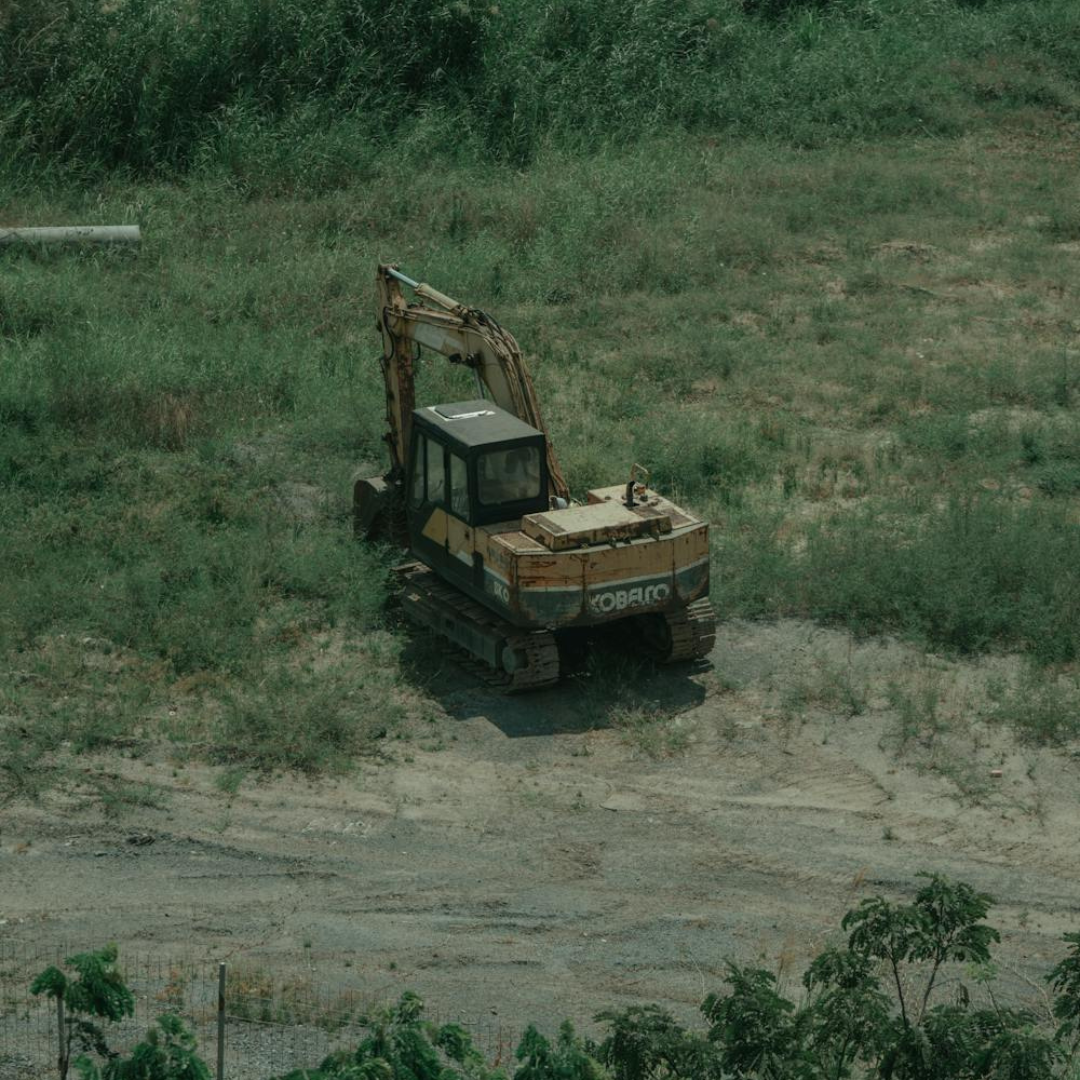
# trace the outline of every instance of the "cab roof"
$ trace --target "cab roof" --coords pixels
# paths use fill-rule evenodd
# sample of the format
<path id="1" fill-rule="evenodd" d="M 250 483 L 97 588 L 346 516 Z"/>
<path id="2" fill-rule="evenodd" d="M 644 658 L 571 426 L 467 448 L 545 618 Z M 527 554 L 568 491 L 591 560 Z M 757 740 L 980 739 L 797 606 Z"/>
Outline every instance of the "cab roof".
<path id="1" fill-rule="evenodd" d="M 430 406 L 415 410 L 413 415 L 417 420 L 456 441 L 470 447 L 543 437 L 543 433 L 491 402 L 483 399 Z"/>

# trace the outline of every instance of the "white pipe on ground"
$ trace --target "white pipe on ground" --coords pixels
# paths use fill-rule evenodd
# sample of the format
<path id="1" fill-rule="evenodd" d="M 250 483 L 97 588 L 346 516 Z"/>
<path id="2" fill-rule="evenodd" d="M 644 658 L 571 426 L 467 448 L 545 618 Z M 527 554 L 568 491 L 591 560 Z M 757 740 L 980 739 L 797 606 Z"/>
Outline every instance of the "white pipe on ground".
<path id="1" fill-rule="evenodd" d="M 68 243 L 135 244 L 141 243 L 140 228 L 137 224 L 121 226 L 91 226 L 0 228 L 0 247 L 22 243 L 37 244 Z"/>

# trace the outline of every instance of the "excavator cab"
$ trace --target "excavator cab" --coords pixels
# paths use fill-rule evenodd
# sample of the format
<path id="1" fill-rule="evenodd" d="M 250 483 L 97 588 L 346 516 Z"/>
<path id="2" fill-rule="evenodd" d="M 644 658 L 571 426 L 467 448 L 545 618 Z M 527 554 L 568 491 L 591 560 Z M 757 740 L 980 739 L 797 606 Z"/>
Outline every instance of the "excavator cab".
<path id="1" fill-rule="evenodd" d="M 456 526 L 479 526 L 519 520 L 525 515 L 549 509 L 548 482 L 544 434 L 489 401 L 478 399 L 417 409 L 413 413 L 407 494 L 407 510 L 411 547 L 427 561 L 436 561 Z"/>

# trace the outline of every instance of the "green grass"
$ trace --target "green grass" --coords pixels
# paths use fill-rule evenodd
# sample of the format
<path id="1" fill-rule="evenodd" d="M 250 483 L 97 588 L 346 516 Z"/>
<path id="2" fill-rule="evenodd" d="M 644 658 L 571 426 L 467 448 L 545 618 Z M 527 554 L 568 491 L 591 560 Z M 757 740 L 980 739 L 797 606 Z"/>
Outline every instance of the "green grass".
<path id="1" fill-rule="evenodd" d="M 997 699 L 989 713 L 991 718 L 1019 733 L 1021 737 L 1035 744 L 1066 745 L 1080 737 L 1080 684 L 1074 672 L 1056 679 L 1047 679 L 1044 672 L 1032 668 L 1016 685 L 1000 687 L 996 695 Z"/>
<path id="2" fill-rule="evenodd" d="M 165 739 L 233 769 L 341 768 L 422 712 L 385 610 L 391 554 L 353 543 L 347 513 L 353 469 L 382 467 L 383 402 L 371 308 L 373 266 L 385 259 L 498 316 L 523 343 L 573 492 L 622 479 L 634 460 L 651 468 L 654 483 L 713 522 L 715 598 L 723 616 L 800 615 L 959 654 L 1019 650 L 1055 678 L 1080 658 L 1080 446 L 1076 252 L 1075 4 L 841 3 L 778 9 L 637 3 L 617 13 L 603 3 L 488 9 L 411 5 L 404 38 L 377 41 L 372 68 L 336 32 L 347 8 L 330 4 L 303 22 L 285 0 L 255 8 L 210 2 L 184 10 L 132 0 L 116 6 L 68 1 L 73 21 L 40 23 L 54 8 L 18 3 L 0 26 L 0 52 L 28 48 L 34 63 L 0 66 L 0 123 L 10 155 L 0 189 L 5 223 L 140 222 L 146 239 L 139 252 L 6 250 L 0 256 L 0 790 L 33 795 L 76 753 Z M 471 392 L 461 370 L 423 361 L 420 391 L 427 402 Z M 62 67 L 81 19 L 105 42 L 93 65 Z M 407 34 L 434 31 L 443 80 Z M 235 83 L 206 58 L 215 33 L 234 63 Z M 155 33 L 154 69 L 127 64 Z M 1031 715 L 1030 730 L 1060 741 L 1065 730 Z M 480 35 L 453 66 L 463 24 Z M 363 96 L 382 70 L 387 102 Z M 321 82 L 296 57 L 326 65 Z M 588 64 L 569 44 L 590 41 Z"/>
<path id="3" fill-rule="evenodd" d="M 413 178 L 415 214 L 382 198 L 405 179 L 389 161 L 379 184 L 300 199 L 254 199 L 218 183 L 116 185 L 84 193 L 10 195 L 10 211 L 25 221 L 141 218 L 148 239 L 139 253 L 7 253 L 0 290 L 5 329 L 0 387 L 0 530 L 10 571 L 0 582 L 0 637 L 12 671 L 33 675 L 10 689 L 12 722 L 38 714 L 55 685 L 72 687 L 71 704 L 46 724 L 45 745 L 95 746 L 159 726 L 177 695 L 212 698 L 220 715 L 213 732 L 171 720 L 174 738 L 212 741 L 223 761 L 320 768 L 357 750 L 349 731 L 349 678 L 309 696 L 315 641 L 357 642 L 384 625 L 387 564 L 379 552 L 353 543 L 347 521 L 349 478 L 358 462 L 381 462 L 382 399 L 369 297 L 373 263 L 388 256 L 454 294 L 499 313 L 531 357 L 554 437 L 575 492 L 621 477 L 635 459 L 651 467 L 656 484 L 714 520 L 715 596 L 724 615 L 800 614 L 869 632 L 894 631 L 954 652 L 1019 649 L 1046 663 L 1072 662 L 1077 653 L 1076 417 L 1073 255 L 1041 225 L 1071 181 L 1067 165 L 1031 146 L 987 154 L 967 141 L 885 143 L 852 159 L 843 151 L 782 151 L 753 144 L 722 150 L 657 142 L 585 159 L 550 152 L 529 171 L 455 169 Z M 305 748 L 287 737 L 290 700 L 331 716 Z M 425 363 L 420 391 L 428 401 L 457 395 L 459 371 Z M 864 185 L 877 191 L 871 207 L 846 220 L 836 205 Z M 380 678 L 401 679 L 396 658 L 361 656 L 360 668 Z M 261 732 L 258 718 L 275 702 L 273 729 Z"/>
<path id="4" fill-rule="evenodd" d="M 793 550 L 789 538 L 758 534 L 735 552 L 743 578 L 733 581 L 728 606 L 747 614 L 797 614 L 850 627 L 858 632 L 893 631 L 934 647 L 966 655 L 1002 648 L 1025 652 L 1044 664 L 1074 662 L 1080 654 L 1080 596 L 1072 567 L 1080 556 L 1080 538 L 1075 527 L 1075 511 L 1041 503 L 1025 508 L 985 494 L 952 499 L 942 508 L 930 492 L 902 500 L 874 500 L 864 509 L 835 512 L 802 530 L 803 547 Z M 731 547 L 720 538 L 721 552 Z"/>
<path id="5" fill-rule="evenodd" d="M 346 186 L 357 175 L 376 176 L 381 154 L 464 161 L 480 157 L 526 166 L 549 146 L 581 151 L 674 130 L 725 138 L 768 135 L 787 144 L 814 146 L 836 139 L 950 135 L 1023 110 L 1051 110 L 1074 118 L 1080 101 L 1074 77 L 1080 54 L 1080 15 L 1071 0 L 989 0 L 797 0 L 757 3 L 716 0 L 562 0 L 553 3 L 389 0 L 376 8 L 335 0 L 313 7 L 299 0 L 201 0 L 178 7 L 149 0 L 12 0 L 0 25 L 0 116 L 8 158 L 97 176 L 119 167 L 150 175 L 219 168 L 252 188 Z"/>

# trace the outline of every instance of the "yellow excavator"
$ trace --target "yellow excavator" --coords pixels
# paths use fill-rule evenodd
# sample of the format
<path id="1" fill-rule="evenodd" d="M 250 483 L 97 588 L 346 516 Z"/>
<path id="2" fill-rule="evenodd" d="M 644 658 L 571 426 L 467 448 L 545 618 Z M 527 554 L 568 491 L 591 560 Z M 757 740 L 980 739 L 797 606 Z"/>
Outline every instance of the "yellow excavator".
<path id="1" fill-rule="evenodd" d="M 385 264 L 377 272 L 377 321 L 381 332 L 391 468 L 385 475 L 354 480 L 354 518 L 358 535 L 397 541 L 417 560 L 403 568 L 405 613 L 481 662 L 489 680 L 520 691 L 557 683 L 560 674 L 559 631 L 632 620 L 644 648 L 663 663 L 705 657 L 715 641 L 715 617 L 710 603 L 708 525 L 647 487 L 647 473 L 635 464 L 626 483 L 588 491 L 586 504 L 573 504 L 543 420 L 531 377 L 515 339 L 483 311 L 467 307 Z M 475 399 L 416 408 L 415 363 L 422 348 L 472 370 L 477 387 Z M 411 289 L 416 299 L 408 302 L 401 286 Z"/>

